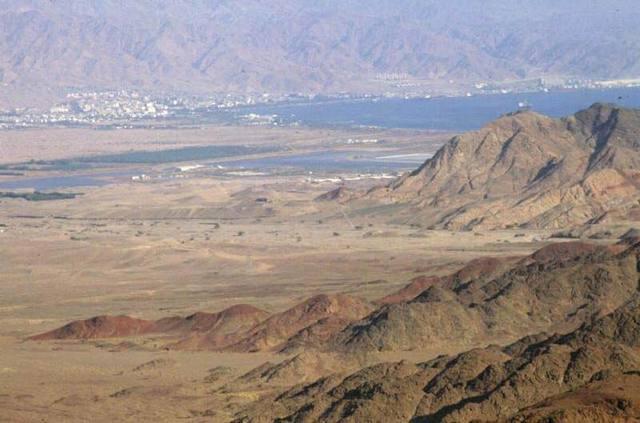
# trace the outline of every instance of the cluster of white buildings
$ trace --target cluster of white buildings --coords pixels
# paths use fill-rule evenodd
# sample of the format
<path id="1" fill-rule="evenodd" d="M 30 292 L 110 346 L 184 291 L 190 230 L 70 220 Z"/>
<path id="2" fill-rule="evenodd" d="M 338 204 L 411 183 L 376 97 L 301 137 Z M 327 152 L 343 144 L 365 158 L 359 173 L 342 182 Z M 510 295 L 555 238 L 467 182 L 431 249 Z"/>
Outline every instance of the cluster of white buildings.
<path id="1" fill-rule="evenodd" d="M 347 139 L 345 143 L 350 145 L 361 144 L 375 144 L 379 143 L 379 139 L 353 139 L 349 138 L 351 139 Z"/>
<path id="2" fill-rule="evenodd" d="M 262 114 L 250 113 L 241 116 L 241 122 L 245 124 L 261 126 L 268 125 L 278 126 L 281 122 L 277 114 Z"/>
<path id="3" fill-rule="evenodd" d="M 65 100 L 45 111 L 24 109 L 18 109 L 11 111 L 0 111 L 0 129 L 46 125 L 91 125 L 159 119 L 210 110 L 223 109 L 285 101 L 289 98 L 298 98 L 298 96 L 275 96 L 267 93 L 256 95 L 229 94 L 200 97 L 169 95 L 165 96 L 144 94 L 131 90 L 119 90 L 115 91 L 77 91 L 68 93 Z M 256 115 L 248 117 L 248 123 L 262 123 L 266 119 L 272 125 L 277 117 Z"/>

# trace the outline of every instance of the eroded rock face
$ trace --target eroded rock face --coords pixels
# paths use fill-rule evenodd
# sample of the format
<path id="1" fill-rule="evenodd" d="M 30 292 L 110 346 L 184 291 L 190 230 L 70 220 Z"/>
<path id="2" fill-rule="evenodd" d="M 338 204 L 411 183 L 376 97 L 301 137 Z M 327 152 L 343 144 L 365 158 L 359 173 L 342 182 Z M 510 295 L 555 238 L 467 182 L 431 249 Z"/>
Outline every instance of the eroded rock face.
<path id="1" fill-rule="evenodd" d="M 324 198 L 353 204 L 394 203 L 400 206 L 394 209 L 393 220 L 400 220 L 409 216 L 428 225 L 456 229 L 522 226 L 537 228 L 558 228 L 581 224 L 600 217 L 613 210 L 630 210 L 640 197 L 640 111 L 601 104 L 595 105 L 568 118 L 557 120 L 532 112 L 521 112 L 505 116 L 479 130 L 453 138 L 417 170 L 404 176 L 385 187 L 372 190 L 365 194 L 345 193 L 328 195 Z"/>
<path id="2" fill-rule="evenodd" d="M 238 352 L 266 351 L 267 350 L 278 351 L 293 346 L 288 342 L 292 337 L 309 342 L 319 341 L 326 338 L 333 333 L 332 328 L 336 331 L 344 327 L 347 323 L 363 318 L 374 309 L 372 305 L 356 297 L 340 294 L 334 295 L 318 295 L 281 313 L 276 314 L 255 327 L 243 335 L 241 340 L 227 349 Z"/>
<path id="3" fill-rule="evenodd" d="M 613 312 L 564 336 L 530 336 L 504 348 L 494 346 L 476 349 L 454 356 L 442 357 L 417 365 L 404 362 L 380 364 L 357 371 L 338 382 L 326 378 L 305 386 L 294 388 L 278 396 L 270 414 L 258 405 L 250 411 L 238 415 L 238 421 L 259 421 L 253 413 L 260 412 L 278 421 L 293 422 L 355 422 L 366 421 L 459 422 L 504 420 L 513 421 L 547 421 L 543 417 L 560 411 L 563 421 L 578 421 L 578 417 L 605 417 L 632 418 L 637 416 L 639 380 L 637 370 L 640 366 L 640 296 L 636 295 Z"/>
<path id="4" fill-rule="evenodd" d="M 454 345 L 467 348 L 495 339 L 512 339 L 542 331 L 555 331 L 564 332 L 575 329 L 591 317 L 606 314 L 623 304 L 638 289 L 636 246 L 624 247 L 622 251 L 613 248 L 578 242 L 572 242 L 547 246 L 527 257 L 517 260 L 506 260 L 506 264 L 495 260 L 474 261 L 455 274 L 439 280 L 408 301 L 389 302 L 365 318 L 350 325 L 332 338 L 333 349 L 350 352 L 404 350 L 419 350 L 435 345 Z M 387 298 L 397 298 L 416 288 L 415 281 L 406 288 Z"/>

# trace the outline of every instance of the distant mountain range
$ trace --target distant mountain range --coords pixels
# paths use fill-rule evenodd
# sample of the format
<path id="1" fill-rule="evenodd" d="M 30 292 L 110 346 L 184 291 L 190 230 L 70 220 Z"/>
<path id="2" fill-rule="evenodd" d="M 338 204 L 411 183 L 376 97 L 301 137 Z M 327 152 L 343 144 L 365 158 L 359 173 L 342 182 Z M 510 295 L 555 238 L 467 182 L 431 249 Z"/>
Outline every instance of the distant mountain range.
<path id="1" fill-rule="evenodd" d="M 547 0 L 436 1 L 432 0 L 244 0 L 240 2 L 225 0 L 143 0 L 132 2 L 113 0 L 0 0 L 0 101 L 29 103 L 71 87 L 120 88 L 196 92 L 379 92 L 398 88 L 398 80 L 441 86 L 542 77 L 623 78 L 640 77 L 640 12 L 635 0 L 584 0 L 579 3 Z"/>

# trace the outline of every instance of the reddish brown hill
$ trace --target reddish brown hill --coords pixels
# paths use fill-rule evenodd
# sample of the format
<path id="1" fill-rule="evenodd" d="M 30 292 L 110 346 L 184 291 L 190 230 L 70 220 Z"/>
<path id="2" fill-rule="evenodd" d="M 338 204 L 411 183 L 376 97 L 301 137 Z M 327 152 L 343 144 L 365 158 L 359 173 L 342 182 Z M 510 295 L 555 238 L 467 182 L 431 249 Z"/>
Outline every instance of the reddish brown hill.
<path id="1" fill-rule="evenodd" d="M 126 316 L 100 316 L 85 320 L 72 322 L 62 327 L 46 333 L 29 338 L 33 340 L 74 339 L 90 339 L 120 337 L 148 334 L 167 334 L 186 337 L 182 342 L 182 347 L 207 348 L 217 345 L 215 341 L 221 341 L 232 334 L 250 329 L 269 316 L 267 312 L 248 305 L 236 305 L 217 313 L 211 313 L 199 312 L 184 318 L 180 317 L 171 317 L 153 321 L 137 319 Z"/>
<path id="2" fill-rule="evenodd" d="M 173 327 L 188 335 L 183 339 L 169 347 L 173 349 L 192 350 L 219 350 L 239 341 L 241 335 L 268 318 L 269 313 L 249 305 L 236 305 L 215 314 L 197 313 L 184 319 L 181 323 Z"/>
<path id="3" fill-rule="evenodd" d="M 415 298 L 429 287 L 443 283 L 443 279 L 439 277 L 429 276 L 420 276 L 412 280 L 411 283 L 397 291 L 382 298 L 376 301 L 377 305 L 394 304 L 409 301 Z"/>
<path id="4" fill-rule="evenodd" d="M 283 347 L 287 340 L 304 329 L 319 322 L 320 320 L 329 318 L 350 321 L 358 320 L 370 313 L 374 309 L 371 305 L 360 299 L 342 294 L 328 295 L 323 294 L 316 296 L 281 313 L 274 315 L 245 334 L 242 340 L 233 345 L 229 349 L 242 352 L 273 350 L 277 350 Z"/>
<path id="5" fill-rule="evenodd" d="M 537 251 L 524 261 L 543 263 L 547 263 L 558 260 L 567 261 L 595 252 L 603 248 L 597 245 L 579 241 L 571 241 L 551 244 Z"/>
<path id="6" fill-rule="evenodd" d="M 292 350 L 306 346 L 318 346 L 351 323 L 362 318 L 373 311 L 373 306 L 358 298 L 340 294 L 335 295 L 318 295 L 281 313 L 269 317 L 269 313 L 249 305 L 236 305 L 217 313 L 199 312 L 186 317 L 171 317 L 153 321 L 142 320 L 124 316 L 115 317 L 109 316 L 96 317 L 88 320 L 72 322 L 58 329 L 29 338 L 33 340 L 72 339 L 87 339 L 119 337 L 147 334 L 166 334 L 178 340 L 168 345 L 170 349 L 193 350 L 226 350 L 242 352 Z"/>
<path id="7" fill-rule="evenodd" d="M 518 260 L 518 257 L 504 257 L 500 258 L 492 257 L 481 257 L 470 261 L 465 266 L 455 273 L 444 277 L 422 276 L 413 279 L 411 283 L 399 290 L 374 302 L 379 305 L 392 304 L 396 304 L 410 301 L 414 299 L 427 289 L 433 286 L 439 285 L 452 287 L 473 280 L 485 279 L 498 276 Z"/>
<path id="8" fill-rule="evenodd" d="M 235 305 L 216 313 L 198 312 L 184 318 L 178 317 L 172 317 L 156 321 L 155 325 L 158 330 L 164 332 L 208 332 L 213 331 L 226 333 L 236 331 L 248 324 L 254 325 L 268 317 L 269 313 L 255 307 L 248 305 L 241 304 Z"/>
<path id="9" fill-rule="evenodd" d="M 60 328 L 28 338 L 32 340 L 78 339 L 89 339 L 119 337 L 124 337 L 148 333 L 154 331 L 154 322 L 145 320 L 137 319 L 126 316 L 98 316 L 85 320 L 72 322 Z"/>
<path id="10" fill-rule="evenodd" d="M 412 280 L 411 283 L 398 291 L 388 295 L 374 302 L 379 305 L 392 304 L 396 304 L 410 301 L 414 299 L 428 288 L 438 285 L 451 288 L 468 282 L 473 280 L 477 281 L 499 276 L 507 270 L 520 258 L 518 257 L 481 257 L 472 260 L 454 274 L 442 277 L 428 276 L 420 276 Z"/>
<path id="11" fill-rule="evenodd" d="M 304 328 L 292 336 L 279 348 L 279 352 L 287 353 L 291 353 L 306 349 L 322 349 L 328 340 L 337 333 L 343 330 L 351 323 L 355 320 L 338 316 L 330 316 L 321 319 Z"/>
<path id="12" fill-rule="evenodd" d="M 514 263 L 519 257 L 481 257 L 470 261 L 461 269 L 453 275 L 453 279 L 457 281 L 467 281 L 473 279 L 495 277 L 508 269 L 510 265 Z"/>

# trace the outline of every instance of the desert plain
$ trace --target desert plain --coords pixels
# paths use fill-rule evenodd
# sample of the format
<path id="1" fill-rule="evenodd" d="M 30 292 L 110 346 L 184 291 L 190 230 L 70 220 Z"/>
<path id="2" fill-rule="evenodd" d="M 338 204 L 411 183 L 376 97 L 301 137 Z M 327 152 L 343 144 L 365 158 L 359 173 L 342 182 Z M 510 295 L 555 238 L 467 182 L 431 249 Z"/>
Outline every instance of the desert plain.
<path id="1" fill-rule="evenodd" d="M 347 182 L 334 179 L 357 176 L 357 171 L 331 171 L 324 180 L 311 178 L 305 171 L 211 175 L 195 172 L 183 178 L 161 178 L 142 182 L 120 177 L 101 186 L 67 188 L 82 195 L 70 200 L 31 202 L 20 199 L 1 199 L 0 204 L 0 396 L 1 421 L 228 421 L 238 408 L 260 396 L 261 386 L 245 386 L 228 392 L 215 389 L 267 362 L 278 363 L 291 356 L 269 352 L 246 353 L 166 350 L 162 335 L 122 339 L 37 342 L 25 339 L 72 321 L 102 315 L 125 315 L 149 320 L 204 311 L 215 312 L 236 304 L 249 304 L 271 313 L 280 312 L 314 295 L 344 293 L 372 301 L 394 292 L 420 275 L 445 275 L 477 257 L 525 255 L 550 242 L 550 231 L 442 231 L 362 216 L 337 203 L 315 201 L 317 197 Z M 141 140 L 141 149 L 152 150 L 221 143 L 286 144 L 287 152 L 316 151 L 340 138 L 387 138 L 384 154 L 431 153 L 445 140 L 446 134 L 361 131 L 351 134 L 336 130 L 244 128 L 240 131 L 222 127 L 178 130 L 91 131 L 86 129 L 36 130 L 2 134 L 3 162 L 14 163 L 32 160 L 35 151 L 50 160 L 89 155 L 127 152 L 132 139 Z M 457 351 L 455 345 L 436 345 L 430 350 L 370 354 L 366 362 L 404 359 L 417 362 Z M 365 176 L 349 184 L 364 186 L 385 183 Z M 68 171 L 33 171 L 36 177 L 62 176 Z M 148 173 L 174 163 L 150 165 Z M 77 140 L 77 149 L 65 147 L 68 140 Z M 300 380 L 282 381 L 293 385 Z"/>

